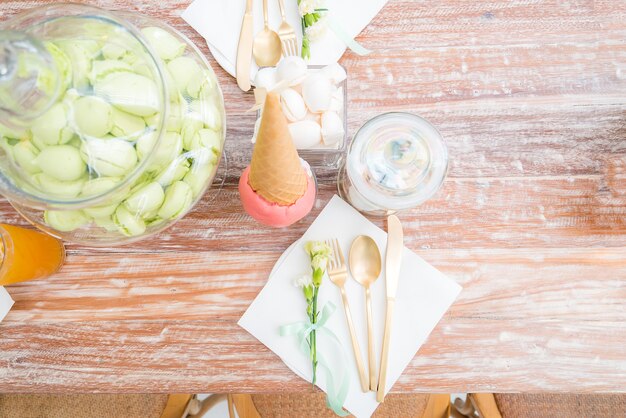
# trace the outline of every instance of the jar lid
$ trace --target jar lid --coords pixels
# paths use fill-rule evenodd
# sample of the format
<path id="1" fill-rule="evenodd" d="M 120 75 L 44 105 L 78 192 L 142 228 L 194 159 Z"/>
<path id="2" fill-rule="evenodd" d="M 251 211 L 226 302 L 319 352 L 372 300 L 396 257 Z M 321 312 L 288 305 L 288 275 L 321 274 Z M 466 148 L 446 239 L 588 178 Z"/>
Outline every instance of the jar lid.
<path id="1" fill-rule="evenodd" d="M 390 210 L 400 210 L 417 206 L 435 194 L 442 184 L 447 172 L 448 156 L 446 147 L 440 134 L 434 126 L 421 117 L 407 113 L 395 112 L 380 115 L 366 122 L 355 134 L 348 154 L 347 165 L 347 173 L 357 191 L 367 200 L 378 207 Z"/>

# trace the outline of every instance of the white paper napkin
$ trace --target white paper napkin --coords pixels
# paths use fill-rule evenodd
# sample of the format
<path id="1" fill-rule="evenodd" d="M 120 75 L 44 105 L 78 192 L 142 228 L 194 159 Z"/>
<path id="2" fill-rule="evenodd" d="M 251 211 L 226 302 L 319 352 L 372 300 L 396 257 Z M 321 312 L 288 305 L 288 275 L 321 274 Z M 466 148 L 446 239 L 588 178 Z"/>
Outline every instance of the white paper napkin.
<path id="1" fill-rule="evenodd" d="M 239 324 L 279 356 L 296 374 L 309 381 L 312 373 L 309 358 L 300 351 L 295 337 L 280 337 L 279 327 L 289 323 L 306 320 L 306 303 L 301 291 L 293 285 L 293 281 L 307 271 L 310 261 L 302 245 L 309 240 L 323 240 L 337 237 L 347 260 L 351 242 L 359 235 L 369 235 L 378 243 L 383 262 L 383 272 L 372 288 L 372 297 L 376 350 L 376 363 L 379 368 L 384 326 L 385 304 L 385 283 L 384 264 L 386 249 L 386 232 L 377 227 L 339 197 L 335 195 L 300 240 L 286 251 L 275 267 L 266 285 L 240 320 Z M 461 291 L 461 287 L 426 262 L 416 254 L 405 248 L 403 256 L 394 316 L 386 389 L 390 390 L 431 332 Z M 378 405 L 374 392 L 362 393 L 339 290 L 326 278 L 320 290 L 319 307 L 331 300 L 338 308 L 326 325 L 334 332 L 342 343 L 349 360 L 347 365 L 351 383 L 350 390 L 344 406 L 357 417 L 370 417 Z M 367 366 L 367 333 L 364 290 L 357 282 L 350 278 L 346 284 L 346 289 L 364 362 Z M 317 384 L 325 392 L 326 382 L 321 377 Z M 324 341 L 319 339 L 318 350 L 324 352 Z"/>
<path id="2" fill-rule="evenodd" d="M 14 302 L 4 287 L 0 286 L 0 322 L 2 321 L 7 314 L 11 308 L 13 306 Z"/>
<path id="3" fill-rule="evenodd" d="M 205 38 L 216 60 L 228 73 L 234 76 L 237 50 L 242 20 L 245 9 L 246 0 L 196 0 L 182 13 L 182 18 Z M 334 20 L 338 21 L 349 36 L 354 38 L 366 27 L 387 2 L 387 0 L 370 0 L 366 1 L 352 0 L 333 1 L 329 0 L 327 4 Z M 326 65 L 337 62 L 346 49 L 346 45 L 329 30 L 323 38 L 311 44 L 311 54 L 310 65 Z M 301 25 L 296 0 L 285 2 L 287 20 L 294 27 L 300 46 L 302 35 Z M 275 31 L 280 24 L 281 19 L 277 1 L 273 0 L 268 3 L 269 25 Z M 255 34 L 263 29 L 262 0 L 254 0 L 253 10 Z M 251 80 L 253 80 L 258 68 L 253 59 L 251 71 Z"/>

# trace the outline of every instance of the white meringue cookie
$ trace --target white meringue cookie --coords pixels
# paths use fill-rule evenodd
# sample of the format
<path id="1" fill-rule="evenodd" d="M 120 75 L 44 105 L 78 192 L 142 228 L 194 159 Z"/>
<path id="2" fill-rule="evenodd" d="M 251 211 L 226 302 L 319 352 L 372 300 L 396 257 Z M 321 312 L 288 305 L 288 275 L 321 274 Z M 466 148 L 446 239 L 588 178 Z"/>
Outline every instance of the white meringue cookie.
<path id="1" fill-rule="evenodd" d="M 289 128 L 294 144 L 297 149 L 306 149 L 315 147 L 321 143 L 321 128 L 319 124 L 310 120 L 302 120 L 297 122 L 289 124 Z"/>
<path id="2" fill-rule="evenodd" d="M 344 126 L 343 122 L 341 118 L 337 113 L 332 111 L 329 111 L 322 114 L 321 119 L 321 132 L 323 143 L 326 145 L 336 145 L 343 139 L 344 135 Z"/>
<path id="3" fill-rule="evenodd" d="M 255 88 L 265 88 L 269 90 L 274 87 L 277 82 L 276 67 L 267 67 L 259 69 L 255 77 Z"/>
<path id="4" fill-rule="evenodd" d="M 332 95 L 329 107 L 328 111 L 329 110 L 334 111 L 340 113 L 343 109 L 344 103 L 344 96 L 343 87 L 338 87 Z"/>
<path id="5" fill-rule="evenodd" d="M 316 113 L 321 113 L 329 109 L 332 96 L 334 91 L 336 90 L 330 81 L 323 75 L 318 73 L 310 76 L 302 83 L 302 95 L 305 102 L 310 111 Z"/>
<path id="6" fill-rule="evenodd" d="M 320 72 L 324 74 L 334 85 L 339 84 L 347 78 L 347 74 L 344 67 L 337 63 L 333 63 L 321 69 Z"/>
<path id="7" fill-rule="evenodd" d="M 280 93 L 281 100 L 281 104 L 283 112 L 289 121 L 294 122 L 301 120 L 306 116 L 307 110 L 302 96 L 294 90 L 289 88 L 284 90 Z"/>
<path id="8" fill-rule="evenodd" d="M 300 84 L 307 75 L 308 68 L 306 62 L 300 56 L 288 56 L 281 60 L 277 67 L 277 81 L 279 82 L 286 81 L 290 87 L 299 84 Z"/>

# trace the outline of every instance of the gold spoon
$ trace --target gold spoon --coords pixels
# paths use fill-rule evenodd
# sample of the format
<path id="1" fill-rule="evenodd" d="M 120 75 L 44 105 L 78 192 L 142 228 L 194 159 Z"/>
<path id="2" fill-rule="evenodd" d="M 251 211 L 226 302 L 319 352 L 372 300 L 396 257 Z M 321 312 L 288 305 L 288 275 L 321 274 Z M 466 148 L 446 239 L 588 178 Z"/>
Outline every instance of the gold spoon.
<path id="1" fill-rule="evenodd" d="M 275 66 L 281 58 L 281 42 L 277 33 L 269 28 L 268 21 L 268 0 L 263 0 L 264 28 L 261 32 L 256 35 L 253 46 L 253 55 L 258 66 L 260 67 Z"/>
<path id="2" fill-rule="evenodd" d="M 368 333 L 368 354 L 369 364 L 370 390 L 377 391 L 376 363 L 374 349 L 371 298 L 370 287 L 378 278 L 381 272 L 381 256 L 377 245 L 371 237 L 360 235 L 352 243 L 349 256 L 350 268 L 353 278 L 365 288 L 366 300 L 366 309 Z"/>

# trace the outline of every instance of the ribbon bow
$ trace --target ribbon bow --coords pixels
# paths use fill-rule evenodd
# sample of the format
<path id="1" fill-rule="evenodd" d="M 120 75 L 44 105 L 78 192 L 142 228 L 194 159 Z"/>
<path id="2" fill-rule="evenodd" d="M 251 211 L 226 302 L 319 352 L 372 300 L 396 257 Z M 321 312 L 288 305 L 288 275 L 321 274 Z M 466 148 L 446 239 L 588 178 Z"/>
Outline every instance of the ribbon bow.
<path id="1" fill-rule="evenodd" d="M 347 357 L 339 340 L 336 335 L 325 327 L 326 322 L 335 311 L 336 307 L 333 302 L 328 302 L 323 308 L 316 323 L 312 324 L 309 320 L 294 323 L 281 326 L 279 332 L 281 336 L 297 335 L 300 348 L 305 354 L 309 355 L 309 348 L 307 340 L 311 332 L 315 330 L 326 337 L 337 346 L 340 356 L 341 364 L 348 364 Z M 337 388 L 336 376 L 323 355 L 318 350 L 317 355 L 318 367 L 323 371 L 326 377 L 326 381 L 327 395 L 326 400 L 327 406 L 331 409 L 339 416 L 343 417 L 349 414 L 343 407 L 350 385 L 348 374 L 343 371 Z"/>

